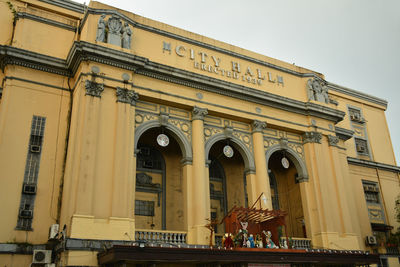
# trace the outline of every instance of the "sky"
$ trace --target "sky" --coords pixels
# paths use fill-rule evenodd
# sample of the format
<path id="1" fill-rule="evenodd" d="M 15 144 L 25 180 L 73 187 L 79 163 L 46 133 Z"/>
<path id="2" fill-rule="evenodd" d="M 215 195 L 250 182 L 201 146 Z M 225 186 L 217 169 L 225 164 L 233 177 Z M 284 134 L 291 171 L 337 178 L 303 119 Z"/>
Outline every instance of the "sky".
<path id="1" fill-rule="evenodd" d="M 400 0 L 282 0 L 185 0 L 98 0 L 103 3 L 155 20 L 274 58 L 319 72 L 324 74 L 327 81 L 387 100 L 388 104 L 386 116 L 398 166 L 400 161 L 400 124 L 396 117 L 400 115 L 400 84 L 398 80 L 400 69 Z M 76 0 L 82 4 L 86 1 Z"/>

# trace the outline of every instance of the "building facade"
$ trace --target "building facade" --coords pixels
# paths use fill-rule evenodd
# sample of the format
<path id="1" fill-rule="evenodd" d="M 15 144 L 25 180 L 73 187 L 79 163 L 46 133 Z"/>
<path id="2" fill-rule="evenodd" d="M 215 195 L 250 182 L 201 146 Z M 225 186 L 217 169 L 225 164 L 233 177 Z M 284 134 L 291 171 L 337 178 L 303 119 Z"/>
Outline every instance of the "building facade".
<path id="1" fill-rule="evenodd" d="M 0 5 L 2 31 L 0 35 L 0 93 L 0 212 L 0 263 L 5 266 L 101 266 L 132 266 L 149 262 L 160 265 L 173 262 L 188 265 L 281 264 L 313 264 L 350 265 L 376 264 L 378 257 L 382 265 L 398 266 L 398 245 L 391 246 L 389 238 L 398 226 L 395 209 L 399 188 L 399 168 L 396 163 L 385 116 L 387 101 L 326 81 L 322 74 L 201 36 L 93 1 L 87 6 L 68 1 L 34 0 L 9 1 L 1 0 Z M 236 250 L 215 252 L 209 246 L 220 247 L 226 224 L 213 225 L 214 235 L 206 226 L 212 221 L 220 222 L 233 207 L 262 209 L 286 211 L 286 227 L 279 242 L 289 236 L 292 249 L 257 251 Z M 303 258 L 295 248 L 302 249 Z"/>

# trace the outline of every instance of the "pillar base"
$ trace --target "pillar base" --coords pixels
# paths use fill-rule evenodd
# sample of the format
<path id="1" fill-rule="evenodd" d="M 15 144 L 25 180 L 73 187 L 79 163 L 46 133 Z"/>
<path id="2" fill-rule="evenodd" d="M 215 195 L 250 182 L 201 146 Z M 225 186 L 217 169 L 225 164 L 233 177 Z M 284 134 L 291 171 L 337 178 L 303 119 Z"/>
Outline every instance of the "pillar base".
<path id="1" fill-rule="evenodd" d="M 201 226 L 194 226 L 190 229 L 189 229 L 187 237 L 187 242 L 188 244 L 197 245 L 209 245 L 210 243 L 210 230 L 209 230 L 203 225 L 199 225 Z"/>
<path id="2" fill-rule="evenodd" d="M 124 240 L 131 241 L 135 239 L 135 220 L 131 218 L 110 217 L 106 219 L 97 219 L 93 216 L 87 215 L 77 215 L 73 215 L 69 233 L 71 238 L 89 239 L 112 240 Z"/>

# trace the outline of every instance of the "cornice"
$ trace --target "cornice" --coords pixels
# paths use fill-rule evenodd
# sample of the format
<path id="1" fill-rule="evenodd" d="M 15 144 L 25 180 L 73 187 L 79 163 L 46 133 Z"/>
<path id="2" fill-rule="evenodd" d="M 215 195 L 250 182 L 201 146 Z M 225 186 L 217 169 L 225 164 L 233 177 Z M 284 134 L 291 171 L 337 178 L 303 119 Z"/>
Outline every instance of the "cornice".
<path id="1" fill-rule="evenodd" d="M 79 42 L 74 42 L 74 43 L 67 57 L 66 62 L 69 69 L 75 74 L 79 66 L 82 61 L 91 61 L 108 65 L 132 71 L 136 71 L 138 68 L 142 68 L 148 62 L 147 58 L 140 57 L 132 54 L 123 52 L 87 42 L 81 41 Z"/>
<path id="2" fill-rule="evenodd" d="M 65 60 L 45 55 L 22 49 L 10 46 L 6 46 L 0 45 L 0 66 L 3 70 L 6 65 L 16 65 L 26 67 L 43 71 L 57 74 L 65 76 L 70 76 L 70 73 L 67 67 Z"/>
<path id="3" fill-rule="evenodd" d="M 347 157 L 348 163 L 354 165 L 370 168 L 377 168 L 382 170 L 389 171 L 393 172 L 400 173 L 400 167 L 398 166 L 382 163 L 355 158 L 351 157 Z"/>
<path id="4" fill-rule="evenodd" d="M 383 106 L 386 110 L 388 102 L 386 100 L 373 96 L 357 91 L 353 89 L 348 88 L 328 82 L 327 85 L 329 90 L 331 90 L 344 94 L 373 103 L 379 105 Z"/>
<path id="5" fill-rule="evenodd" d="M 136 72 L 136 73 L 161 80 L 227 96 L 237 98 L 243 100 L 308 116 L 313 116 L 325 119 L 336 123 L 342 120 L 345 116 L 345 112 L 339 110 L 313 103 L 307 103 L 240 85 L 179 69 L 169 66 L 150 61 L 146 58 L 87 42 L 82 41 L 74 43 L 67 57 L 66 61 L 60 59 L 18 48 L 7 46 L 0 46 L 0 66 L 3 67 L 8 64 L 13 64 L 67 76 L 75 74 L 79 66 L 82 61 L 92 61 Z"/>
<path id="6" fill-rule="evenodd" d="M 47 24 L 53 26 L 65 29 L 71 31 L 75 32 L 77 29 L 78 28 L 67 24 L 66 24 L 52 20 L 38 16 L 24 12 L 18 12 L 17 15 L 18 18 L 25 18 L 33 20 L 39 22 Z"/>
<path id="7" fill-rule="evenodd" d="M 335 127 L 335 132 L 337 137 L 339 137 L 339 139 L 346 141 L 354 136 L 354 132 L 355 131 L 339 127 Z"/>
<path id="8" fill-rule="evenodd" d="M 75 2 L 67 0 L 38 0 L 40 1 L 49 4 L 64 8 L 75 12 L 82 13 L 82 14 L 84 13 L 85 5 Z"/>

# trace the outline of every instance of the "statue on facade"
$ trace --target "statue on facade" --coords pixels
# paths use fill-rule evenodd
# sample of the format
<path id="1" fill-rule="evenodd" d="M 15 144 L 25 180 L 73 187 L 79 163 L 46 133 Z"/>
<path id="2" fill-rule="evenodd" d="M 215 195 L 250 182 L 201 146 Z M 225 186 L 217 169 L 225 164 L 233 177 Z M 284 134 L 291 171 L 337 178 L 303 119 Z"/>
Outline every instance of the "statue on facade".
<path id="1" fill-rule="evenodd" d="M 125 48 L 130 49 L 131 47 L 132 30 L 130 28 L 128 23 L 126 21 L 122 30 L 122 48 Z"/>
<path id="2" fill-rule="evenodd" d="M 326 85 L 320 80 L 315 78 L 307 80 L 307 84 L 308 100 L 313 100 L 321 102 L 327 103 L 331 102 L 329 100 L 328 89 Z"/>
<path id="3" fill-rule="evenodd" d="M 96 41 L 101 42 L 105 42 L 106 25 L 105 18 L 106 15 L 102 14 L 99 19 L 97 28 Z"/>

